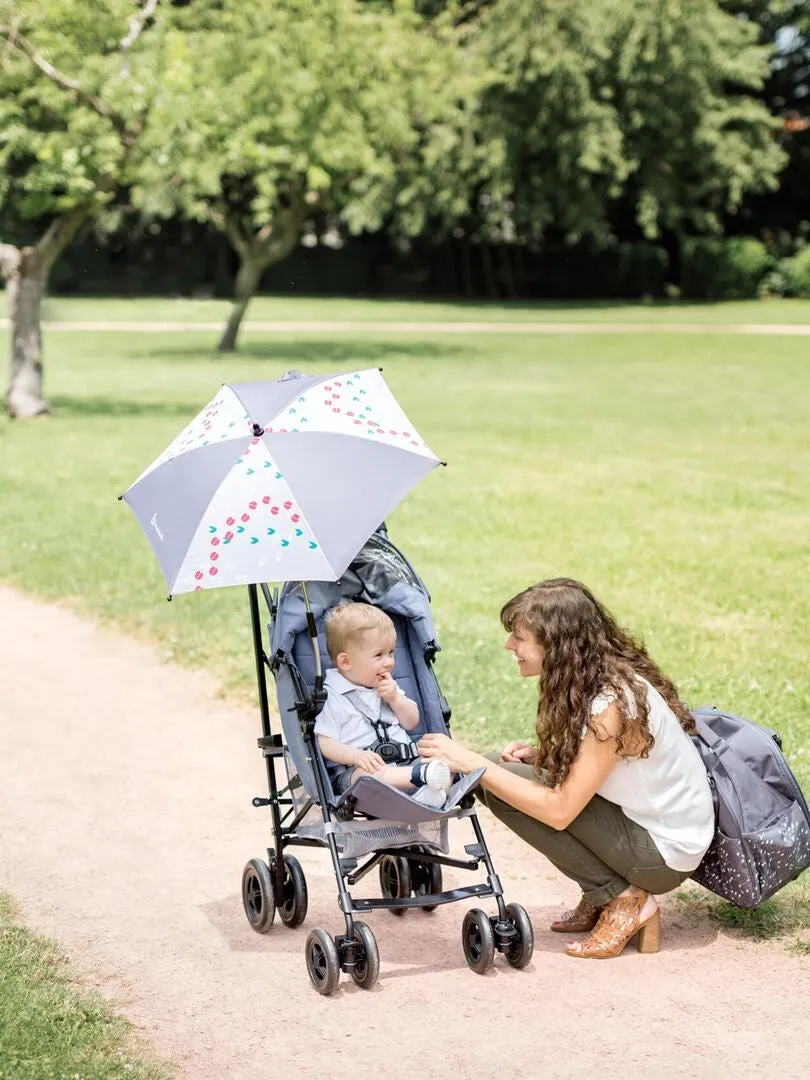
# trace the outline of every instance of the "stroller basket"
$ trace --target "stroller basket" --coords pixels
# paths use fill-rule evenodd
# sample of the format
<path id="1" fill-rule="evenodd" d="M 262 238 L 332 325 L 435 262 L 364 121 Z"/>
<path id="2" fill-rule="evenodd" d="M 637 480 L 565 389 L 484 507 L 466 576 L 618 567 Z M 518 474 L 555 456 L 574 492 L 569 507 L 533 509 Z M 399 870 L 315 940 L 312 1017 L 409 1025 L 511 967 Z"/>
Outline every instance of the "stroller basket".
<path id="1" fill-rule="evenodd" d="M 345 599 L 377 605 L 391 616 L 397 633 L 394 679 L 419 708 L 420 724 L 410 735 L 416 739 L 424 732 L 449 733 L 450 710 L 436 678 L 432 662 L 440 649 L 431 613 L 429 595 L 417 573 L 380 526 L 339 581 L 287 584 L 279 594 L 260 587 L 269 615 L 270 652 L 264 651 L 259 589 L 249 585 L 262 729 L 258 743 L 266 760 L 269 797 L 254 797 L 253 805 L 270 807 L 274 839 L 265 859 L 251 859 L 243 871 L 242 898 L 249 924 L 259 933 L 270 931 L 276 910 L 287 927 L 300 926 L 307 914 L 307 888 L 301 864 L 287 849 L 295 845 L 321 847 L 329 850 L 346 929 L 334 937 L 319 927 L 311 932 L 304 947 L 311 984 L 322 994 L 334 993 L 343 970 L 361 987 L 372 987 L 379 975 L 379 951 L 371 929 L 354 915 L 381 907 L 401 915 L 412 906 L 431 912 L 438 905 L 464 899 L 493 897 L 498 908 L 495 916 L 473 907 L 463 919 L 462 947 L 472 970 L 486 972 L 499 950 L 513 967 L 526 967 L 533 953 L 533 928 L 523 907 L 505 903 L 475 808 L 473 792 L 483 770 L 461 779 L 451 790 L 446 809 L 430 809 L 372 776 L 364 774 L 341 795 L 335 793 L 313 729 L 325 698 L 322 673 L 328 663 L 322 626 L 325 613 Z M 448 819 L 469 819 L 476 841 L 465 846 L 466 859 L 449 857 Z M 475 872 L 483 864 L 486 882 L 443 891 L 442 865 Z M 357 898 L 348 890 L 376 868 L 381 896 Z M 269 667 L 274 677 L 281 732 L 271 730 L 266 673 Z"/>

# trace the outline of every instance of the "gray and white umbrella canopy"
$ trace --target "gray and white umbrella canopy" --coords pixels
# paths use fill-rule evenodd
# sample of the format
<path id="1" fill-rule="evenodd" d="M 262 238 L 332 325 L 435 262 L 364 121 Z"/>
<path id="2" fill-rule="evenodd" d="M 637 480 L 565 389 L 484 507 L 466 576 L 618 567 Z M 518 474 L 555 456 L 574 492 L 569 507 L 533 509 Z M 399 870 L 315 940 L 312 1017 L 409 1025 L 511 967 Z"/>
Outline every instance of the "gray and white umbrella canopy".
<path id="1" fill-rule="evenodd" d="M 375 529 L 422 477 L 440 463 L 402 411 L 377 368 L 335 375 L 286 377 L 277 381 L 226 385 L 123 495 L 150 542 L 172 594 L 223 586 L 292 580 L 336 581 Z"/>

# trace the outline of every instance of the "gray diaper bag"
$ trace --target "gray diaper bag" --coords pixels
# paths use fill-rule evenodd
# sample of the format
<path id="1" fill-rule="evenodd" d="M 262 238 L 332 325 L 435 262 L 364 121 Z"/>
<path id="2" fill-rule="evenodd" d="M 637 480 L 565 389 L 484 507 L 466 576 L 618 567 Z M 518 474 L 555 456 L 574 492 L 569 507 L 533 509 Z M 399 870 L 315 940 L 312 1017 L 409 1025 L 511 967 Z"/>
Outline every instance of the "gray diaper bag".
<path id="1" fill-rule="evenodd" d="M 783 755 L 778 734 L 747 719 L 712 708 L 700 708 L 693 713 L 698 730 L 692 735 L 708 773 L 715 805 L 716 827 L 714 839 L 699 867 L 690 876 L 699 883 L 740 908 L 755 908 L 810 866 L 810 811 L 797 781 Z"/>

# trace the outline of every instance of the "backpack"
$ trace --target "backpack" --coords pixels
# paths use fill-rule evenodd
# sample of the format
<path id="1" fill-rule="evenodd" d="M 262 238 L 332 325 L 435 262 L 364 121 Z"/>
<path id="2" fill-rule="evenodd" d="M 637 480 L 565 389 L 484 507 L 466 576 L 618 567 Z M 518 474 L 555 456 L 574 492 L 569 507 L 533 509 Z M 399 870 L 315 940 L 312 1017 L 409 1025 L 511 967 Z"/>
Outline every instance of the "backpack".
<path id="1" fill-rule="evenodd" d="M 698 730 L 691 736 L 707 770 L 715 804 L 716 826 L 714 838 L 699 867 L 690 876 L 700 884 L 739 907 L 753 909 L 799 875 L 810 863 L 810 811 L 800 788 L 781 751 L 779 735 L 742 717 L 705 707 L 693 712 Z"/>

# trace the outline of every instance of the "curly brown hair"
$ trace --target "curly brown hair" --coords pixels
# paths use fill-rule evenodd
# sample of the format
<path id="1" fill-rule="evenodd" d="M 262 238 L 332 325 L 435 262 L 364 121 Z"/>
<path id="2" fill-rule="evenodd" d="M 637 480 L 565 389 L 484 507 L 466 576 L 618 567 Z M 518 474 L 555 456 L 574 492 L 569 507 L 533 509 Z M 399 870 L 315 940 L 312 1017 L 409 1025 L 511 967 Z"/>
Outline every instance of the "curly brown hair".
<path id="1" fill-rule="evenodd" d="M 648 725 L 649 713 L 646 687 L 636 676 L 644 677 L 660 694 L 687 732 L 695 731 L 694 719 L 679 698 L 674 684 L 650 658 L 643 644 L 619 627 L 612 615 L 583 584 L 569 578 L 555 578 L 533 585 L 506 602 L 500 614 L 502 625 L 511 634 L 517 627 L 532 635 L 544 649 L 536 727 L 539 746 L 534 769 L 545 774 L 545 783 L 555 786 L 565 779 L 580 747 L 582 727 L 586 724 L 601 741 L 609 737 L 591 717 L 591 704 L 600 693 L 613 692 L 621 719 L 621 728 L 617 738 L 617 753 L 624 758 L 647 757 L 655 742 Z M 629 707 L 631 694 L 636 708 Z"/>

